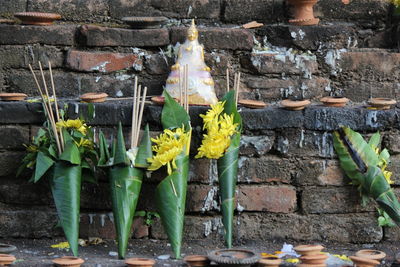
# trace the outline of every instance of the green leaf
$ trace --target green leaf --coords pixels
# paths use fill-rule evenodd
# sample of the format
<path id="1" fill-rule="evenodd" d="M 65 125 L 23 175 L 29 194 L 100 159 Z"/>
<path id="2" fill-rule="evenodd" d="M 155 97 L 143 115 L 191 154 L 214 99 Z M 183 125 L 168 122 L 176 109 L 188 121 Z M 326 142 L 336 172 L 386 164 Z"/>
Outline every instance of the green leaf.
<path id="1" fill-rule="evenodd" d="M 149 133 L 149 127 L 147 124 L 138 150 L 137 156 L 136 154 L 135 165 L 136 167 L 147 168 L 149 165 L 147 159 L 152 157 L 152 152 L 151 141 Z"/>
<path id="2" fill-rule="evenodd" d="M 52 167 L 55 162 L 50 158 L 45 155 L 44 153 L 39 151 L 37 154 L 35 170 L 33 182 L 34 180 L 35 184 L 38 180 L 39 181 L 42 176 Z"/>
<path id="3" fill-rule="evenodd" d="M 99 136 L 99 145 L 100 155 L 97 166 L 103 167 L 108 166 L 108 164 L 110 156 L 108 147 L 106 139 L 102 131 L 100 131 Z"/>
<path id="4" fill-rule="evenodd" d="M 135 214 L 136 207 L 138 200 L 143 178 L 143 170 L 129 166 L 113 166 L 109 171 L 111 195 L 116 230 L 117 234 L 118 252 L 120 259 L 125 258 L 126 251 L 129 237 L 131 236 L 131 229 L 133 218 Z"/>
<path id="5" fill-rule="evenodd" d="M 59 158 L 72 164 L 80 165 L 81 163 L 81 156 L 78 148 L 74 142 L 73 141 L 70 141 L 66 142 L 63 153 L 61 154 Z"/>
<path id="6" fill-rule="evenodd" d="M 378 148 L 380 143 L 381 137 L 379 133 L 380 132 L 376 132 L 376 133 L 372 135 L 368 143 L 373 149 Z"/>
<path id="7" fill-rule="evenodd" d="M 176 161 L 177 169 L 174 170 L 172 174 L 166 177 L 156 188 L 156 196 L 155 198 L 156 204 L 163 226 L 171 244 L 172 249 L 174 253 L 175 258 L 178 259 L 181 257 L 181 249 L 183 229 L 186 198 L 188 174 L 189 168 L 189 157 L 183 152 L 177 156 Z"/>
<path id="8" fill-rule="evenodd" d="M 225 234 L 225 242 L 227 247 L 230 248 L 232 247 L 233 221 L 235 206 L 235 195 L 237 179 L 238 165 L 238 161 L 240 141 L 240 133 L 234 135 L 231 139 L 231 143 L 227 151 L 224 156 L 217 160 L 217 164 L 219 183 L 219 188 L 221 200 L 222 221 L 224 226 Z"/>
<path id="9" fill-rule="evenodd" d="M 146 211 L 137 211 L 135 214 L 136 217 L 142 217 L 146 216 Z"/>
<path id="10" fill-rule="evenodd" d="M 81 174 L 82 170 L 80 165 L 72 165 L 65 161 L 57 161 L 52 168 L 52 174 L 50 180 L 50 186 L 60 222 L 74 256 L 78 256 L 79 217 L 80 211 Z"/>
<path id="11" fill-rule="evenodd" d="M 123 134 L 121 122 L 119 124 L 117 138 L 116 144 L 115 144 L 113 149 L 115 149 L 114 160 L 113 166 L 114 165 L 122 164 L 129 165 L 129 159 L 127 158 L 126 151 L 125 142 Z"/>
<path id="12" fill-rule="evenodd" d="M 190 128 L 190 117 L 189 115 L 182 106 L 177 103 L 167 92 L 168 91 L 164 91 L 165 101 L 161 116 L 161 121 L 164 129 L 168 129 L 179 128 L 183 126 L 187 132 Z"/>

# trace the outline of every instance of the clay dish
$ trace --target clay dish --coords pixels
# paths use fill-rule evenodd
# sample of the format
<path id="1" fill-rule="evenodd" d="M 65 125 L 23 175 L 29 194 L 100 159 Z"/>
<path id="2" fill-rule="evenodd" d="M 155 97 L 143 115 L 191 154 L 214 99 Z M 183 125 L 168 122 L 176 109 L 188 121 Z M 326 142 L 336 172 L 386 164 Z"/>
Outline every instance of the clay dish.
<path id="1" fill-rule="evenodd" d="M 263 258 L 258 261 L 258 265 L 260 266 L 269 267 L 278 267 L 282 262 L 282 260 L 278 258 L 274 257 L 265 257 L 267 258 Z"/>
<path id="2" fill-rule="evenodd" d="M 376 250 L 364 249 L 366 250 L 361 250 L 355 253 L 357 257 L 367 258 L 369 259 L 381 261 L 382 259 L 386 257 L 386 253 L 385 253 L 381 251 Z"/>
<path id="3" fill-rule="evenodd" d="M 267 105 L 267 104 L 261 101 L 246 99 L 241 99 L 243 100 L 238 100 L 238 104 L 239 104 L 245 107 L 255 109 L 261 109 L 266 107 Z"/>
<path id="4" fill-rule="evenodd" d="M 71 256 L 63 256 L 65 257 L 58 258 L 53 260 L 52 262 L 57 266 L 79 267 L 80 266 L 84 263 L 84 260 L 80 258 Z"/>
<path id="5" fill-rule="evenodd" d="M 96 103 L 105 102 L 105 101 L 108 96 L 106 93 L 96 93 L 90 92 L 92 93 L 86 93 L 80 96 L 80 99 L 85 102 L 90 103 Z"/>
<path id="6" fill-rule="evenodd" d="M 52 13 L 32 12 L 18 12 L 20 13 L 15 13 L 14 16 L 21 20 L 23 24 L 44 26 L 53 24 L 53 21 L 61 19 L 61 15 L 60 14 Z"/>
<path id="7" fill-rule="evenodd" d="M 9 253 L 16 250 L 17 249 L 16 246 L 2 243 L 0 243 L 0 253 Z"/>
<path id="8" fill-rule="evenodd" d="M 382 110 L 386 110 L 391 108 L 391 106 L 396 104 L 397 103 L 396 100 L 388 98 L 371 98 L 368 100 L 368 104 L 374 108 Z"/>
<path id="9" fill-rule="evenodd" d="M 281 104 L 285 109 L 294 110 L 302 110 L 311 103 L 309 100 L 291 100 L 287 99 L 282 101 L 281 100 Z"/>
<path id="10" fill-rule="evenodd" d="M 348 103 L 349 99 L 344 97 L 337 97 L 339 96 L 334 97 L 328 96 L 329 97 L 324 97 L 319 100 L 326 106 L 331 107 L 343 107 Z"/>
<path id="11" fill-rule="evenodd" d="M 127 264 L 127 266 L 134 267 L 149 267 L 153 266 L 156 262 L 156 261 L 152 259 L 142 258 L 130 258 L 126 260 L 125 259 L 125 264 Z"/>
<path id="12" fill-rule="evenodd" d="M 222 249 L 218 250 L 215 250 L 209 253 L 208 256 L 210 260 L 215 262 L 221 266 L 242 266 L 251 265 L 258 262 L 260 258 L 257 254 L 252 251 L 243 249 Z"/>
<path id="13" fill-rule="evenodd" d="M 305 256 L 301 256 L 300 259 L 303 264 L 309 264 L 316 265 L 325 264 L 325 261 L 328 259 L 328 255 L 321 253 L 320 254 L 310 255 Z"/>
<path id="14" fill-rule="evenodd" d="M 301 245 L 294 247 L 294 249 L 295 251 L 303 256 L 315 255 L 319 255 L 320 253 L 324 248 L 322 245 Z"/>
<path id="15" fill-rule="evenodd" d="M 163 25 L 165 24 L 168 19 L 169 18 L 163 17 L 123 17 L 121 20 L 130 26 L 131 28 L 136 29 L 146 29 L 159 28 Z"/>
<path id="16" fill-rule="evenodd" d="M 16 260 L 15 256 L 7 254 L 0 254 L 0 266 L 5 265 L 3 266 L 10 265 Z"/>
<path id="17" fill-rule="evenodd" d="M 0 93 L 0 98 L 5 101 L 19 101 L 24 100 L 27 96 L 26 94 L 22 93 Z"/>
<path id="18" fill-rule="evenodd" d="M 296 267 L 325 267 L 328 265 L 324 264 L 307 264 L 299 263 L 301 264 L 297 264 Z"/>
<path id="19" fill-rule="evenodd" d="M 186 256 L 183 260 L 190 266 L 196 267 L 209 266 L 210 262 L 210 261 L 206 255 L 189 255 L 191 256 Z"/>
<path id="20" fill-rule="evenodd" d="M 379 264 L 380 264 L 380 262 L 376 260 L 365 258 L 355 256 L 351 256 L 349 257 L 357 267 L 373 267 Z"/>

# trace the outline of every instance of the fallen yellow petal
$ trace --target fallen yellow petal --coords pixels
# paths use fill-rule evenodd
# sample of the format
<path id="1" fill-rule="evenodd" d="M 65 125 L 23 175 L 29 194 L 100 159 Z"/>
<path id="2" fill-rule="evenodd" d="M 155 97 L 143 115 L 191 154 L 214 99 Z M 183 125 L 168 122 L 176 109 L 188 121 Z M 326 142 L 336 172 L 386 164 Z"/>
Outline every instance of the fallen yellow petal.
<path id="1" fill-rule="evenodd" d="M 291 258 L 284 260 L 289 263 L 298 263 L 299 261 L 299 259 L 295 258 Z"/>
<path id="2" fill-rule="evenodd" d="M 60 243 L 52 245 L 51 244 L 51 248 L 65 249 L 70 248 L 70 247 L 68 242 L 60 242 Z"/>

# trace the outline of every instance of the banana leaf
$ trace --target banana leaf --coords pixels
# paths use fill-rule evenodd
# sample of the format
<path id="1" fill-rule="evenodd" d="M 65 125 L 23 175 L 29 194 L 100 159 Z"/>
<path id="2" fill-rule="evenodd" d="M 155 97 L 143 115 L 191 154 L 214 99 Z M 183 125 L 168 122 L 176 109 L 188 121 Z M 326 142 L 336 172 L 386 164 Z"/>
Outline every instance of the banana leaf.
<path id="1" fill-rule="evenodd" d="M 189 159 L 188 155 L 184 151 L 181 154 L 177 156 L 176 161 L 177 168 L 156 187 L 156 203 L 161 220 L 170 242 L 176 259 L 181 259 L 181 248 L 183 232 L 185 207 L 186 200 Z"/>
<path id="2" fill-rule="evenodd" d="M 144 172 L 144 168 L 148 167 L 147 159 L 152 155 L 148 124 L 146 127 L 136 156 L 135 165 L 130 162 L 126 154 L 125 142 L 123 136 L 121 123 L 119 125 L 117 139 L 113 144 L 111 158 L 104 135 L 101 132 L 99 136 L 100 148 L 100 153 L 99 166 L 104 167 L 109 167 L 109 174 L 112 203 L 118 246 L 118 254 L 121 259 L 125 257 L 129 238 L 131 234 L 131 228 L 141 188 Z"/>
<path id="3" fill-rule="evenodd" d="M 360 134 L 353 131 L 347 127 L 343 127 L 334 133 L 334 147 L 340 161 L 340 165 L 348 177 L 352 179 L 353 183 L 358 186 L 358 189 L 363 197 L 370 197 L 374 199 L 382 210 L 387 213 L 396 224 L 400 225 L 400 205 L 398 200 L 385 177 L 383 171 L 379 168 L 379 164 L 382 158 L 388 161 L 389 155 L 386 149 L 379 154 L 374 151 L 380 140 L 380 136 L 374 135 L 368 144 Z"/>
<path id="4" fill-rule="evenodd" d="M 71 164 L 70 162 L 59 160 L 53 165 L 50 177 L 50 186 L 60 222 L 71 249 L 74 256 L 78 256 L 78 247 L 79 225 L 81 180 L 81 173 L 82 169 L 80 165 Z"/>

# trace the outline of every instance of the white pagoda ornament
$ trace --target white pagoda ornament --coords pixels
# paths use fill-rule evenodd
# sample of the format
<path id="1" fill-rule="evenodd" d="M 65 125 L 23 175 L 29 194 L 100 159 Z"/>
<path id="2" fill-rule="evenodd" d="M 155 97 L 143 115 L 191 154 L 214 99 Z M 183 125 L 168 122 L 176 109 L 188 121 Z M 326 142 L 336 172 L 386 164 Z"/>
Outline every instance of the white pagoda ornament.
<path id="1" fill-rule="evenodd" d="M 188 100 L 189 104 L 198 105 L 205 105 L 216 104 L 218 100 L 215 93 L 214 86 L 214 81 L 210 73 L 211 69 L 204 63 L 204 49 L 198 40 L 198 32 L 193 19 L 192 24 L 187 31 L 187 39 L 179 48 L 177 63 L 171 67 L 171 73 L 170 73 L 166 83 L 166 91 L 174 98 L 180 100 L 180 90 L 185 66 L 187 65 L 188 73 Z"/>

